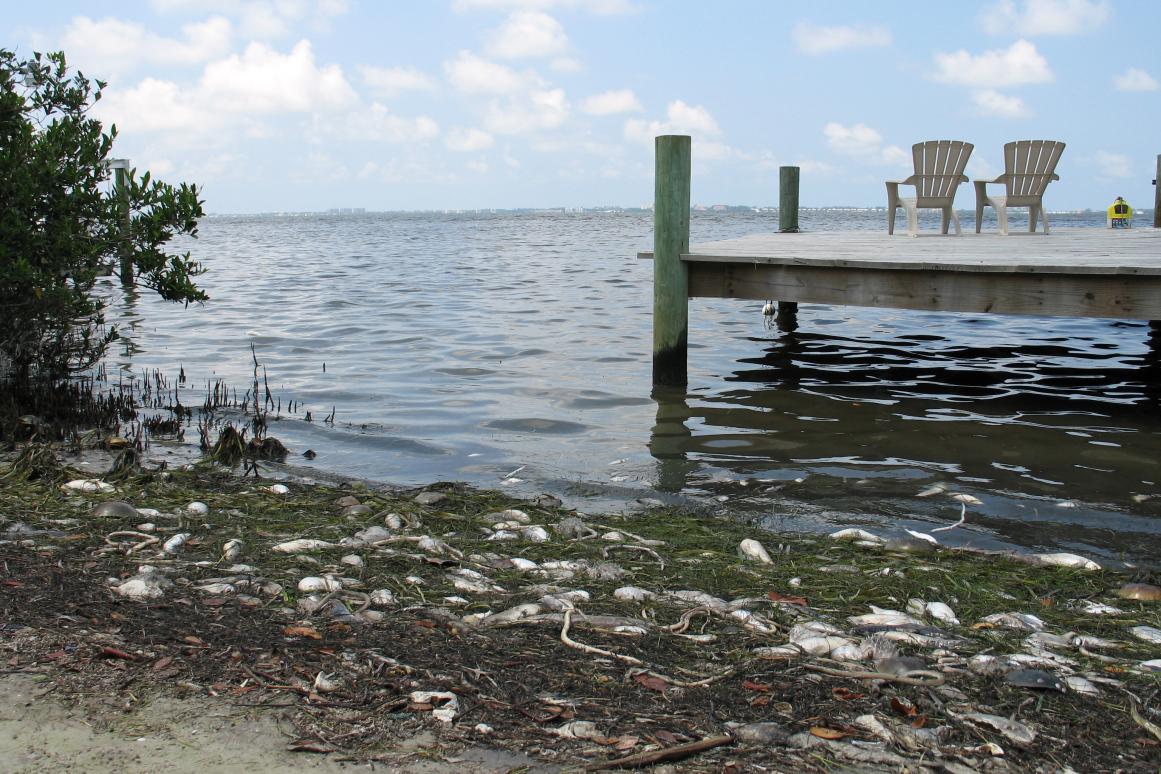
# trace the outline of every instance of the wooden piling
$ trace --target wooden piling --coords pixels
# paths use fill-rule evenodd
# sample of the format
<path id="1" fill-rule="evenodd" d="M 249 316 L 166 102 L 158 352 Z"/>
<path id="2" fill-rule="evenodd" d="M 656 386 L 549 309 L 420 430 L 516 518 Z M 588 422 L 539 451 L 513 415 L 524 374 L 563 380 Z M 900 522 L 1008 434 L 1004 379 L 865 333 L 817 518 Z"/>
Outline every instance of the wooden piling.
<path id="1" fill-rule="evenodd" d="M 656 137 L 655 146 L 653 365 L 653 385 L 684 386 L 687 382 L 688 296 L 688 271 L 680 256 L 689 249 L 691 157 L 691 137 L 683 135 L 665 135 Z"/>
<path id="2" fill-rule="evenodd" d="M 129 239 L 130 224 L 129 195 L 127 184 L 128 169 L 129 161 L 125 159 L 114 160 L 115 168 L 115 185 L 122 221 L 122 238 L 120 246 L 120 277 L 122 286 L 131 288 L 134 284 L 134 267 Z"/>
<path id="3" fill-rule="evenodd" d="M 1161 228 L 1161 155 L 1158 155 L 1156 165 L 1156 176 L 1154 180 L 1155 191 L 1155 195 L 1153 215 L 1153 224 L 1154 228 Z"/>
<path id="4" fill-rule="evenodd" d="M 780 233 L 799 233 L 799 190 L 800 168 L 796 166 L 781 166 L 779 170 L 779 211 Z"/>

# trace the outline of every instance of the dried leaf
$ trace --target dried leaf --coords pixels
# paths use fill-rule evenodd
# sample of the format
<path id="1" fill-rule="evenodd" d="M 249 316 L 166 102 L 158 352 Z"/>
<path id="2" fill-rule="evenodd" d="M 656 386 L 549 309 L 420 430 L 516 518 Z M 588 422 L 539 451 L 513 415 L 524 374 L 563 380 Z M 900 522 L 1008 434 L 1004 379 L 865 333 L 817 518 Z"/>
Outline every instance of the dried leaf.
<path id="1" fill-rule="evenodd" d="M 638 736 L 626 736 L 615 740 L 615 749 L 619 751 L 626 751 L 636 746 L 640 740 Z"/>
<path id="2" fill-rule="evenodd" d="M 303 752 L 327 754 L 335 751 L 335 748 L 318 741 L 308 740 L 299 740 L 288 745 L 287 750 L 293 752 Z"/>
<path id="3" fill-rule="evenodd" d="M 807 602 L 806 598 L 799 596 L 785 594 L 775 591 L 770 591 L 768 594 L 769 599 L 774 602 L 783 602 L 789 604 L 803 606 L 807 606 Z"/>
<path id="4" fill-rule="evenodd" d="M 760 695 L 753 698 L 750 703 L 750 707 L 765 707 L 770 704 L 771 698 L 769 695 Z"/>
<path id="5" fill-rule="evenodd" d="M 905 717 L 916 717 L 918 714 L 918 710 L 913 703 L 906 699 L 898 697 L 892 697 L 890 705 L 893 711 Z"/>
<path id="6" fill-rule="evenodd" d="M 681 741 L 681 737 L 666 730 L 660 730 L 653 733 L 654 738 L 666 745 L 673 745 L 677 744 Z"/>
<path id="7" fill-rule="evenodd" d="M 835 698 L 841 701 L 850 701 L 866 697 L 864 693 L 855 692 L 845 687 L 838 687 L 833 689 L 832 693 Z"/>
<path id="8" fill-rule="evenodd" d="M 188 635 L 184 637 L 181 640 L 191 645 L 205 647 L 206 643 L 198 637 L 192 635 Z"/>
<path id="9" fill-rule="evenodd" d="M 173 661 L 173 657 L 167 656 L 159 659 L 151 666 L 155 670 L 159 670 L 163 669 L 169 665 Z"/>
<path id="10" fill-rule="evenodd" d="M 810 734 L 819 738 L 831 740 L 836 740 L 844 738 L 847 734 L 839 730 L 818 726 L 814 726 L 810 728 Z"/>
<path id="11" fill-rule="evenodd" d="M 291 637 L 306 637 L 312 639 L 318 640 L 322 639 L 322 635 L 311 626 L 293 625 L 284 628 L 282 632 L 284 636 Z"/>
<path id="12" fill-rule="evenodd" d="M 770 685 L 752 681 L 747 679 L 742 682 L 743 687 L 749 690 L 759 692 L 768 692 L 772 689 Z"/>
<path id="13" fill-rule="evenodd" d="M 923 728 L 926 724 L 928 718 L 924 715 L 919 715 L 912 720 L 911 726 L 914 728 Z"/>
<path id="14" fill-rule="evenodd" d="M 639 673 L 634 677 L 634 681 L 640 685 L 648 689 L 663 693 L 669 688 L 669 684 L 664 680 L 658 677 L 644 673 Z"/>

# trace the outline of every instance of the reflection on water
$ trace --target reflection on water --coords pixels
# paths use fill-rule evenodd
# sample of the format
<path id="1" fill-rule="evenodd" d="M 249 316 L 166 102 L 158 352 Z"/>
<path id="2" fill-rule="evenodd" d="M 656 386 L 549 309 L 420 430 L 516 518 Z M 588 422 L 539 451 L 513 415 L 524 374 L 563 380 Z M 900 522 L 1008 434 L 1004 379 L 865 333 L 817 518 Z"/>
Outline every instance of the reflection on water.
<path id="1" fill-rule="evenodd" d="M 157 368 L 191 377 L 181 402 L 197 406 L 207 383 L 219 377 L 242 389 L 249 384 L 252 342 L 279 398 L 304 402 L 271 430 L 296 453 L 312 448 L 319 469 L 403 484 L 456 479 L 520 492 L 554 491 L 587 508 L 613 507 L 636 499 L 695 498 L 711 507 L 757 515 L 774 526 L 810 529 L 854 522 L 923 529 L 959 518 L 959 504 L 946 495 L 915 496 L 933 483 L 979 498 L 963 528 L 942 534 L 946 540 L 986 545 L 1054 546 L 1144 558 L 1161 556 L 1158 406 L 1161 335 L 1143 323 L 942 314 L 802 305 L 796 328 L 769 326 L 759 303 L 698 299 L 690 303 L 690 383 L 688 391 L 651 390 L 651 266 L 634 258 L 652 239 L 649 213 L 502 213 L 208 218 L 191 250 L 210 270 L 202 279 L 212 301 L 187 310 L 110 288 L 111 314 L 127 338 L 110 356 L 125 378 Z M 772 230 L 777 223 L 769 213 L 696 213 L 691 224 L 695 242 Z M 805 229 L 881 228 L 883 213 L 806 211 L 800 219 Z M 1065 238 L 1069 227 L 1104 226 L 1097 216 L 1056 216 L 1053 238 Z M 306 410 L 321 419 L 335 410 L 335 425 L 304 421 Z"/>

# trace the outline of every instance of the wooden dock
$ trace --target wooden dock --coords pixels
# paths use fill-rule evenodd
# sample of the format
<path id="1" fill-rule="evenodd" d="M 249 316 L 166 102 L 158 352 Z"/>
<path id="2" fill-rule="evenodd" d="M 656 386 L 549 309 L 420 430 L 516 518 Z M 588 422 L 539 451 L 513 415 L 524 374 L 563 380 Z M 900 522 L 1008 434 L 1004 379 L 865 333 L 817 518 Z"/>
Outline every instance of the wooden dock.
<path id="1" fill-rule="evenodd" d="M 688 154 L 688 138 L 658 137 L 658 195 L 655 201 L 655 250 L 638 255 L 649 260 L 661 254 L 654 267 L 654 384 L 686 384 L 687 305 L 690 297 L 775 300 L 785 304 L 817 303 L 931 311 L 1161 320 L 1161 229 L 1057 229 L 1050 234 L 990 233 L 947 236 L 934 232 L 916 237 L 880 232 L 772 233 L 688 246 L 688 166 L 685 182 L 661 179 L 667 168 L 680 177 L 680 150 Z M 661 163 L 677 147 L 679 163 Z M 685 218 L 681 224 L 681 194 L 684 193 Z M 676 184 L 679 196 L 664 193 Z M 659 228 L 678 233 L 657 234 Z"/>

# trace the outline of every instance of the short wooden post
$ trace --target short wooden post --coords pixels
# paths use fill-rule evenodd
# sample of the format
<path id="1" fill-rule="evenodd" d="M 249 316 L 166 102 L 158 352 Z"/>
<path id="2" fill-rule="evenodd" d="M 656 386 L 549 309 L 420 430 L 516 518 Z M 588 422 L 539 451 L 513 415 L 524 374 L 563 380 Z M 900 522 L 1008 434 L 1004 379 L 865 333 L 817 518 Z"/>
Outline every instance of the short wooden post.
<path id="1" fill-rule="evenodd" d="M 691 137 L 683 135 L 663 135 L 655 139 L 654 261 L 653 358 L 653 385 L 684 386 L 687 382 L 688 301 L 688 269 L 681 259 L 682 254 L 688 252 L 689 242 L 691 161 Z"/>
<path id="2" fill-rule="evenodd" d="M 1161 228 L 1161 155 L 1157 155 L 1156 176 L 1154 180 L 1155 192 L 1155 197 L 1153 215 L 1153 224 L 1154 228 Z"/>
<path id="3" fill-rule="evenodd" d="M 129 242 L 130 234 L 130 225 L 129 194 L 127 186 L 127 176 L 130 163 L 128 159 L 114 159 L 109 163 L 115 171 L 115 187 L 122 220 L 122 230 L 120 248 L 120 272 L 121 284 L 125 287 L 132 287 L 134 283 L 134 266 Z"/>
<path id="4" fill-rule="evenodd" d="M 784 166 L 779 168 L 779 211 L 780 233 L 799 233 L 799 190 L 800 168 L 796 166 Z"/>

